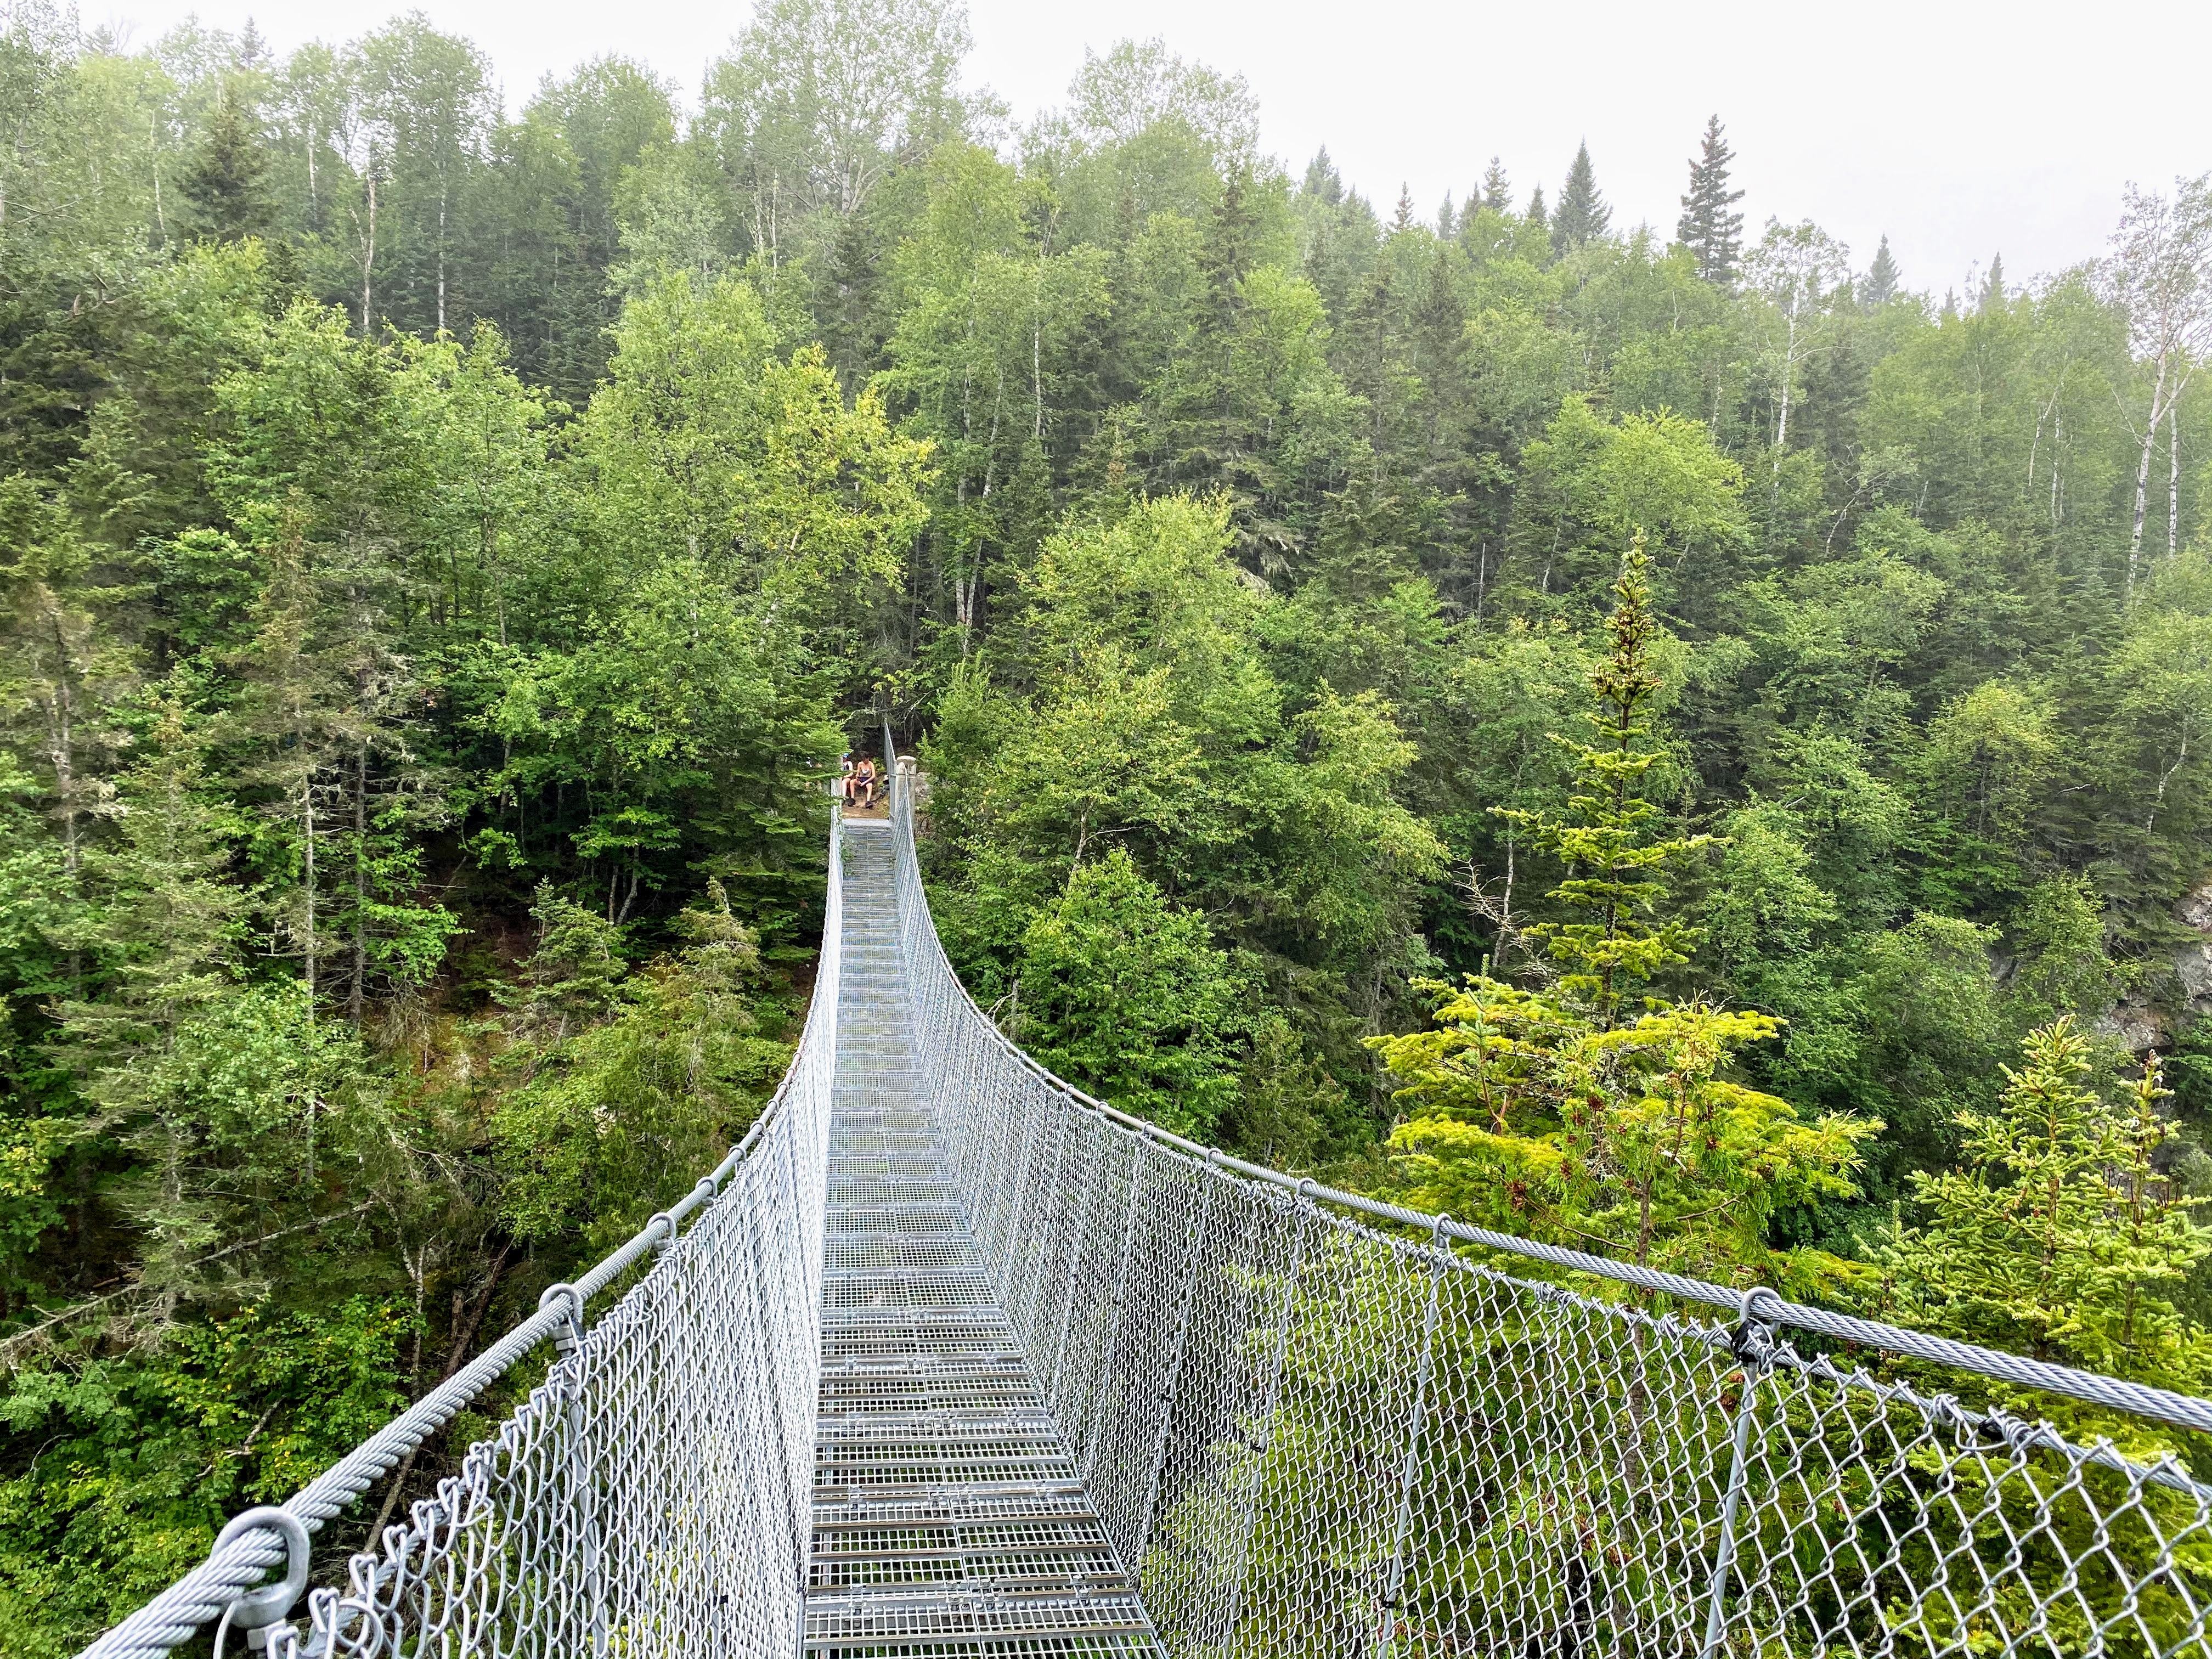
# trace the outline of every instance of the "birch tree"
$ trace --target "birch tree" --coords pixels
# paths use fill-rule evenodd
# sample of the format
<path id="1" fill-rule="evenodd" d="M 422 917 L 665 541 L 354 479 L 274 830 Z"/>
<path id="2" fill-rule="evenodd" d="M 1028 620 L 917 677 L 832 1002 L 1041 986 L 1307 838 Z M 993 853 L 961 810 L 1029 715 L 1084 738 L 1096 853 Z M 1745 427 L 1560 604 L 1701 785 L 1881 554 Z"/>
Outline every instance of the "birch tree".
<path id="1" fill-rule="evenodd" d="M 767 0 L 734 43 L 734 51 L 708 70 L 702 121 L 720 140 L 726 163 L 757 203 L 757 218 L 785 204 L 799 213 L 819 208 L 842 220 L 859 212 L 889 171 L 957 129 L 966 109 L 957 88 L 958 69 L 971 45 L 965 10 L 949 0 L 888 0 L 869 5 L 849 0 Z M 772 245 L 775 232 L 763 222 L 755 240 L 763 252 Z"/>
<path id="2" fill-rule="evenodd" d="M 1788 228 L 1770 218 L 1760 245 L 1746 261 L 1752 283 L 1772 307 L 1778 326 L 1778 341 L 1770 337 L 1768 353 L 1777 386 L 1773 447 L 1778 460 L 1787 447 L 1796 375 L 1813 347 L 1821 301 L 1848 272 L 1848 249 L 1808 221 Z"/>
<path id="3" fill-rule="evenodd" d="M 2132 347 L 2149 369 L 2150 386 L 2144 418 L 2136 434 L 2138 457 L 2125 590 L 2131 601 L 2137 586 L 2154 456 L 2161 422 L 2168 428 L 2170 446 L 2178 443 L 2178 408 L 2182 395 L 2212 339 L 2212 173 L 2191 179 L 2177 179 L 2172 198 L 2127 187 L 2123 214 L 2101 272 L 2107 294 L 2127 314 Z M 2170 459 L 2169 555 L 2179 546 L 2178 447 Z"/>

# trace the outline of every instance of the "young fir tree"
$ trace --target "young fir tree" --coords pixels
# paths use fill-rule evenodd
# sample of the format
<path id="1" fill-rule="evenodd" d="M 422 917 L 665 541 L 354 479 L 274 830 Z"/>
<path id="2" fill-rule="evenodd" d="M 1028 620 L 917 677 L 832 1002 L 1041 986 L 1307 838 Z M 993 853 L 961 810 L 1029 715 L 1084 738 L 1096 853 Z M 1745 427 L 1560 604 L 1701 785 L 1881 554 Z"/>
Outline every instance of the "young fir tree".
<path id="1" fill-rule="evenodd" d="M 1978 309 L 1985 314 L 2002 307 L 2005 302 L 2007 295 L 2001 252 L 1993 255 L 1978 301 Z"/>
<path id="2" fill-rule="evenodd" d="M 1644 777 L 1661 756 L 1650 742 L 1653 704 L 1662 683 L 1650 660 L 1658 628 L 1645 576 L 1648 561 L 1639 532 L 1613 587 L 1614 606 L 1607 623 L 1607 650 L 1591 677 L 1596 706 L 1583 714 L 1595 741 L 1553 738 L 1574 757 L 1572 791 L 1565 816 L 1510 809 L 1498 812 L 1565 866 L 1567 875 L 1552 896 L 1580 920 L 1534 926 L 1526 932 L 1561 967 L 1560 988 L 1584 1006 L 1601 1028 L 1618 1024 L 1627 993 L 1668 966 L 1687 961 L 1697 935 L 1680 921 L 1653 920 L 1666 890 L 1663 867 L 1711 843 L 1711 837 L 1645 839 L 1659 808 L 1640 793 Z"/>
<path id="3" fill-rule="evenodd" d="M 1735 283 L 1741 255 L 1743 216 L 1732 209 L 1746 192 L 1728 188 L 1734 153 L 1726 142 L 1717 114 L 1710 117 L 1699 156 L 1690 162 L 1690 191 L 1680 198 L 1682 211 L 1676 234 L 1678 241 L 1692 254 L 1700 278 L 1717 287 L 1729 288 Z"/>
<path id="4" fill-rule="evenodd" d="M 118 1207 L 141 1231 L 140 1275 L 159 1295 L 164 1318 L 172 1311 L 187 1278 L 187 1264 L 220 1234 L 219 1206 L 195 1175 L 205 1129 L 199 1102 L 179 1064 L 188 1028 L 230 994 L 239 894 L 222 877 L 229 859 L 220 841 L 216 811 L 205 799 L 203 740 L 187 727 L 179 705 L 165 704 L 137 766 L 122 780 L 115 840 L 88 855 L 88 871 L 104 898 L 98 942 L 109 981 L 100 997 L 63 1005 L 60 1046 L 99 1110 L 100 1127 L 131 1152 L 135 1168 L 118 1183 Z"/>
<path id="5" fill-rule="evenodd" d="M 234 781 L 234 789 L 254 799 L 269 829 L 258 855 L 274 866 L 267 889 L 270 953 L 296 957 L 311 1007 L 329 991 L 321 969 L 337 942 L 329 938 L 326 844 L 343 822 L 337 801 L 342 759 L 358 738 L 344 712 L 345 678 L 337 659 L 345 641 L 332 641 L 322 589 L 308 563 L 308 551 L 295 519 L 268 550 L 269 576 L 254 609 L 255 636 L 230 657 L 242 684 L 231 722 L 248 759 Z"/>
<path id="6" fill-rule="evenodd" d="M 1301 185 L 1300 193 L 1331 206 L 1340 205 L 1344 201 L 1345 192 L 1340 175 L 1334 165 L 1324 145 L 1310 162 Z"/>
<path id="7" fill-rule="evenodd" d="M 193 205 L 201 228 L 214 240 L 226 243 L 266 234 L 275 222 L 276 208 L 266 185 L 268 165 L 258 136 L 249 125 L 234 88 L 226 86 L 211 113 L 198 147 L 181 183 L 182 192 Z"/>
<path id="8" fill-rule="evenodd" d="M 1554 252 L 1561 255 L 1602 236 L 1609 227 L 1611 213 L 1596 186 L 1586 142 L 1579 146 L 1562 190 L 1559 204 L 1551 225 Z"/>
<path id="9" fill-rule="evenodd" d="M 1407 1115 L 1389 1142 L 1413 1202 L 1506 1230 L 1689 1272 L 1814 1283 L 1841 1270 L 1821 1252 L 1774 1253 L 1765 1237 L 1771 1216 L 1785 1204 L 1851 1195 L 1859 1147 L 1881 1125 L 1834 1116 L 1808 1122 L 1786 1102 L 1729 1076 L 1735 1054 L 1778 1032 L 1782 1022 L 1766 1015 L 1644 997 L 1641 1013 L 1624 1018 L 1626 992 L 1669 963 L 1685 960 L 1693 939 L 1678 923 L 1654 920 L 1668 896 L 1662 869 L 1707 838 L 1646 839 L 1656 807 L 1638 790 L 1658 753 L 1650 742 L 1651 702 L 1661 684 L 1650 659 L 1655 634 L 1639 538 L 1616 584 L 1606 654 L 1592 676 L 1594 742 L 1559 738 L 1577 757 L 1566 813 L 1508 812 L 1568 866 L 1550 899 L 1577 919 L 1530 929 L 1559 970 L 1555 982 L 1531 988 L 1477 974 L 1457 988 L 1425 981 L 1443 1000 L 1430 1030 L 1370 1041 L 1401 1085 L 1395 1097 Z"/>
<path id="10" fill-rule="evenodd" d="M 1961 1168 L 1911 1177 L 1927 1222 L 1895 1234 L 1886 1254 L 1902 1309 L 1914 1324 L 1982 1344 L 2194 1393 L 2212 1376 L 2212 1337 L 2186 1320 L 2172 1298 L 2212 1248 L 2212 1231 L 2193 1219 L 2188 1199 L 2158 1166 L 2158 1152 L 2176 1130 L 2158 1107 L 2166 1094 L 2154 1056 L 2113 1109 L 2092 1085 L 2095 1045 L 2066 1015 L 2025 1037 L 2020 1069 L 2002 1068 L 2007 1086 L 1995 1111 L 1958 1115 L 1964 1139 Z"/>
<path id="11" fill-rule="evenodd" d="M 1879 308 L 1898 295 L 1900 276 L 1885 234 L 1881 238 L 1876 254 L 1867 273 L 1861 292 L 1862 301 L 1869 309 Z"/>
<path id="12" fill-rule="evenodd" d="M 1510 211 L 1510 182 L 1502 167 L 1499 157 L 1493 155 L 1489 161 L 1482 180 L 1480 200 L 1481 205 L 1500 214 Z"/>
<path id="13" fill-rule="evenodd" d="M 1523 218 L 1530 227 L 1541 230 L 1548 230 L 1551 222 L 1543 188 L 1540 184 L 1534 187 L 1523 213 Z"/>

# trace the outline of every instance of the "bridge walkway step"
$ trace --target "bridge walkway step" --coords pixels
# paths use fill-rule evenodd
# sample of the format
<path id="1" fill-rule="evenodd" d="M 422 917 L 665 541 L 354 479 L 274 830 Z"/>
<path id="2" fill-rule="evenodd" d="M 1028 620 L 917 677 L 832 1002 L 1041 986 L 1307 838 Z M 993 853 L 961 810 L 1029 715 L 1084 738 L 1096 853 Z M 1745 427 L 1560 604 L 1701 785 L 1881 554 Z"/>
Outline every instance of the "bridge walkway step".
<path id="1" fill-rule="evenodd" d="M 844 948 L 830 1146 L 812 1547 L 805 1608 L 805 1651 L 841 1659 L 879 1656 L 1022 1656 L 1026 1659 L 1159 1654 L 1133 1581 L 1115 1559 L 972 1241 L 912 1065 L 912 1036 L 896 944 L 889 826 L 848 821 L 844 846 Z"/>

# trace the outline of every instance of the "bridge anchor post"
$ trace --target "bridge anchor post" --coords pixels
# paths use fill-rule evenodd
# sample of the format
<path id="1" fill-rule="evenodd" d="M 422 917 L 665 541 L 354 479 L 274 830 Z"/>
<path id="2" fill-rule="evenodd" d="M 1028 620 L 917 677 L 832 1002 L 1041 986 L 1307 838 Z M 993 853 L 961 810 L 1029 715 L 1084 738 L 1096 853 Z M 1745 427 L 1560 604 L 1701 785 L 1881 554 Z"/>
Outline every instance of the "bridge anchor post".
<path id="1" fill-rule="evenodd" d="M 1757 1311 L 1761 1298 L 1779 1306 L 1780 1297 L 1769 1287 L 1755 1286 L 1745 1292 L 1731 1346 L 1742 1367 L 1743 1383 L 1732 1429 L 1731 1463 L 1722 1508 L 1700 1659 L 1714 1659 L 1725 1635 L 1725 1598 L 1736 1554 L 1736 1527 L 1747 1483 L 1750 1437 L 1756 1412 L 1758 1388 L 1770 1370 L 1778 1328 L 1772 1317 Z"/>
<path id="2" fill-rule="evenodd" d="M 1394 1651 L 1395 1630 L 1403 1598 L 1413 1512 L 1413 1498 L 1425 1431 L 1439 1322 L 1442 1279 L 1453 1257 L 1444 1231 L 1449 1218 L 1440 1212 L 1434 1220 L 1430 1247 L 1431 1271 L 1424 1320 L 1421 1350 L 1400 1476 L 1400 1499 L 1391 1552 L 1377 1613 L 1376 1653 L 1385 1659 Z"/>

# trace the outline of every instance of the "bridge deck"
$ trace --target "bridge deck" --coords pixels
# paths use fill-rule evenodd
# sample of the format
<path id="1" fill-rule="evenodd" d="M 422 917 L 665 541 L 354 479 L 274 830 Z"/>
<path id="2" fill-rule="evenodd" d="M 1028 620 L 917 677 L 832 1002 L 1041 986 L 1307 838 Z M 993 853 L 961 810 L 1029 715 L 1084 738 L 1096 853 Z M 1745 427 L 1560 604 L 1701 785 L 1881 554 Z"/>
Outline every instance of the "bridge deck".
<path id="1" fill-rule="evenodd" d="M 1154 1655 L 1158 1650 L 1133 1583 L 1107 1542 L 1060 1434 L 996 1299 L 945 1167 L 931 1115 L 913 1090 L 912 1042 L 894 932 L 891 838 L 886 826 L 848 821 L 845 843 L 843 968 L 830 1146 L 813 1540 L 805 1611 L 806 1651 L 855 1659 L 861 1655 Z"/>

